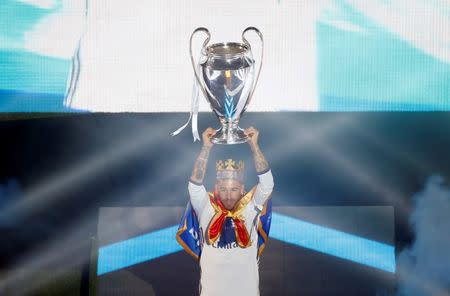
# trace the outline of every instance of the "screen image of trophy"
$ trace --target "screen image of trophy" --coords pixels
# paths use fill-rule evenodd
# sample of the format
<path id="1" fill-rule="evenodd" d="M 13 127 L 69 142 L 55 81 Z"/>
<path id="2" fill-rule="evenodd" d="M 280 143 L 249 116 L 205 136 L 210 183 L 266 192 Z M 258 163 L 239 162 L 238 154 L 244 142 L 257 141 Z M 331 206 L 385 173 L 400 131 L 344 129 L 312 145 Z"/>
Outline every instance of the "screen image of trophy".
<path id="1" fill-rule="evenodd" d="M 246 142 L 248 139 L 241 128 L 238 126 L 240 118 L 245 111 L 251 100 L 261 71 L 264 44 L 262 34 L 257 28 L 251 27 L 246 28 L 242 34 L 243 43 L 232 42 L 208 44 L 211 35 L 206 28 L 200 27 L 193 32 L 190 38 L 190 55 L 196 79 L 200 88 L 220 122 L 221 126 L 216 133 L 211 139 L 214 144 L 237 144 Z M 261 40 L 261 52 L 259 66 L 257 70 L 256 67 L 250 44 L 244 35 L 249 31 L 255 31 Z M 207 37 L 203 44 L 198 62 L 195 62 L 192 51 L 192 41 L 195 34 L 202 31 L 206 33 Z"/>

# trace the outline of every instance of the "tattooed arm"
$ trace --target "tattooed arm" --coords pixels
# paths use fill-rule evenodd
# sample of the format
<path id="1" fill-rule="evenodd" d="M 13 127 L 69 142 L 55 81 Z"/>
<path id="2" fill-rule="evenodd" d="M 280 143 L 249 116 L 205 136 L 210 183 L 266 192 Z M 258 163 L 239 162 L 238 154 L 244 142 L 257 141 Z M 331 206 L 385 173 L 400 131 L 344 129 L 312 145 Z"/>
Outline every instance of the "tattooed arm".
<path id="1" fill-rule="evenodd" d="M 252 152 L 256 170 L 258 174 L 261 174 L 268 171 L 269 169 L 269 165 L 264 156 L 258 144 L 259 131 L 256 129 L 252 127 L 245 129 L 245 131 L 246 135 L 250 138 L 249 143 Z"/>
<path id="2" fill-rule="evenodd" d="M 269 165 L 262 152 L 258 144 L 258 140 L 259 132 L 256 128 L 251 127 L 245 130 L 246 135 L 250 138 L 249 140 L 249 144 L 252 152 L 256 170 L 259 178 L 259 182 L 257 186 L 252 200 L 258 209 L 262 210 L 265 203 L 270 196 L 272 192 L 274 186 L 273 177 Z"/>
<path id="3" fill-rule="evenodd" d="M 205 173 L 210 151 L 213 145 L 210 139 L 216 132 L 213 128 L 209 127 L 204 131 L 202 135 L 203 141 L 203 145 L 201 149 L 200 153 L 195 162 L 193 170 L 190 179 L 194 184 L 202 184 L 204 179 Z"/>
<path id="4" fill-rule="evenodd" d="M 210 139 L 216 132 L 213 128 L 207 128 L 202 135 L 203 141 L 203 145 L 201 149 L 200 153 L 195 162 L 193 170 L 188 185 L 188 189 L 191 203 L 197 215 L 201 215 L 205 206 L 208 201 L 208 196 L 207 192 L 205 188 L 202 184 L 204 179 L 205 173 L 210 151 L 213 145 Z"/>

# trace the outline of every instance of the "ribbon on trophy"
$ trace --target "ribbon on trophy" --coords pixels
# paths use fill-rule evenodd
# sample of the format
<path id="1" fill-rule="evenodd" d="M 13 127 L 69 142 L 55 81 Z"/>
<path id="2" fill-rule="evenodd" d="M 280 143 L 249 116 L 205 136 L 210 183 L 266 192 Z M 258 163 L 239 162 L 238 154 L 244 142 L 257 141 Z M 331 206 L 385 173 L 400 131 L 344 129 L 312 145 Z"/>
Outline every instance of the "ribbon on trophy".
<path id="1" fill-rule="evenodd" d="M 192 126 L 192 132 L 194 140 L 194 142 L 198 140 L 200 141 L 200 139 L 198 131 L 198 120 L 199 98 L 199 88 L 197 80 L 196 80 L 194 76 L 194 81 L 193 86 L 191 104 L 191 109 L 189 117 L 186 123 L 175 131 L 171 133 L 171 136 L 175 136 L 177 135 L 186 128 L 189 123 L 192 119 L 191 128 Z"/>

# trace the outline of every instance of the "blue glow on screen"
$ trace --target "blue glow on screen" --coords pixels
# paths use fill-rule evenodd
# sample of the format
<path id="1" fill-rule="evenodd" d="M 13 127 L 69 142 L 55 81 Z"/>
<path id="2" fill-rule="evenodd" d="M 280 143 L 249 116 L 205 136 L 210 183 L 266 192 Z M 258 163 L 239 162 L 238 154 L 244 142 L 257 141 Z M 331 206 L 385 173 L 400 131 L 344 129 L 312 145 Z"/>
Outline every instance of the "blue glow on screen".
<path id="1" fill-rule="evenodd" d="M 16 48 L 23 46 L 25 33 L 29 32 L 43 17 L 56 12 L 61 8 L 61 1 L 55 1 L 54 5 L 50 5 L 50 7 L 39 7 L 39 5 L 33 5 L 29 3 L 26 3 L 15 0 L 2 0 L 0 6 L 0 48 Z"/>
<path id="2" fill-rule="evenodd" d="M 369 266 L 389 272 L 395 273 L 395 250 L 394 246 L 382 243 L 322 226 L 317 225 L 277 213 L 273 213 L 270 237 L 274 238 L 287 243 L 310 249 L 333 256 Z"/>
<path id="3" fill-rule="evenodd" d="M 324 15 L 321 21 L 317 23 L 318 84 L 320 110 L 329 111 L 415 111 L 450 110 L 450 62 L 436 55 L 439 50 L 430 53 L 430 39 L 417 36 L 414 43 L 400 33 L 394 32 L 412 30 L 408 23 L 397 22 L 404 25 L 397 28 L 389 22 L 379 23 L 369 10 L 364 13 L 347 1 L 335 0 L 333 9 Z M 384 6 L 386 13 L 382 18 L 392 18 L 396 16 L 401 19 L 407 16 L 411 19 L 415 17 L 431 18 L 438 20 L 444 9 L 437 4 L 428 3 L 429 15 L 421 14 L 419 9 L 415 12 L 417 16 L 409 15 L 410 10 L 399 11 L 399 7 L 406 5 L 413 7 L 422 7 L 418 1 L 403 2 L 393 1 L 387 4 L 379 3 L 373 9 Z M 440 40 L 443 35 L 436 32 L 433 42 L 444 45 L 449 39 Z M 442 30 L 435 26 L 434 30 Z M 448 47 L 440 52 L 448 51 Z"/>
<path id="4" fill-rule="evenodd" d="M 327 111 L 380 111 L 384 110 L 395 111 L 411 111 L 450 110 L 450 63 L 446 63 L 414 47 L 410 44 L 397 38 L 387 31 L 377 30 L 370 34 L 364 34 L 346 31 L 324 24 L 319 23 L 317 27 L 318 49 L 318 87 L 320 98 L 320 110 Z"/>
<path id="5" fill-rule="evenodd" d="M 52 94 L 64 96 L 66 86 L 66 82 L 70 67 L 70 60 L 45 56 L 40 55 L 24 51 L 0 51 L 0 67 L 2 75 L 0 77 L 0 90 L 13 90 L 17 92 L 34 94 L 39 93 Z"/>
<path id="6" fill-rule="evenodd" d="M 74 111 L 64 106 L 64 96 L 71 63 L 69 58 L 56 57 L 44 51 L 39 53 L 30 50 L 30 37 L 37 37 L 38 28 L 42 21 L 52 15 L 56 15 L 61 12 L 62 0 L 48 1 L 30 1 L 2 0 L 0 6 L 0 112 L 63 112 Z M 48 40 L 49 48 L 58 47 L 63 40 L 53 40 Z M 61 32 L 65 32 L 62 27 Z M 54 46 L 50 45 L 53 41 Z"/>
<path id="7" fill-rule="evenodd" d="M 326 254 L 393 273 L 395 272 L 395 250 L 393 246 L 378 242 L 340 231 L 306 222 L 298 219 L 276 213 L 273 213 L 270 237 L 280 241 Z M 171 254 L 182 250 L 181 246 L 176 242 L 175 236 L 178 226 L 173 226 L 99 248 L 98 267 L 96 274 L 100 275 Z"/>
<path id="8" fill-rule="evenodd" d="M 182 250 L 182 248 L 176 241 L 175 236 L 178 226 L 173 226 L 162 229 L 129 239 L 115 243 L 99 248 L 97 274 L 100 275 L 140 263 L 155 259 L 162 256 L 171 254 Z"/>

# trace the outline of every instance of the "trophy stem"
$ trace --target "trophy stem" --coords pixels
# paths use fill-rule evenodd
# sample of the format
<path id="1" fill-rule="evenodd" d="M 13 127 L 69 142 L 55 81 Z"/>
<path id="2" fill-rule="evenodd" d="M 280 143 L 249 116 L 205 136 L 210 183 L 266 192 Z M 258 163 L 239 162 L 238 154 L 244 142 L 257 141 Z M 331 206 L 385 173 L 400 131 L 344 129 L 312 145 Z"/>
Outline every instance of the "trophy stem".
<path id="1" fill-rule="evenodd" d="M 215 144 L 239 144 L 247 142 L 249 138 L 245 134 L 243 130 L 238 125 L 238 120 L 230 121 L 220 118 L 220 121 L 222 126 L 210 140 Z"/>

